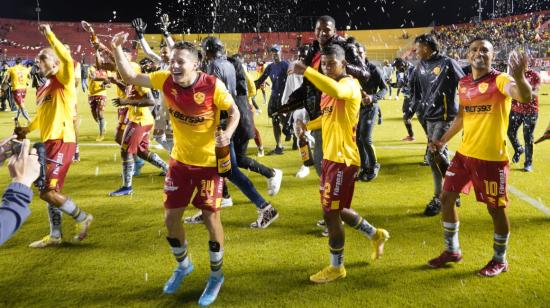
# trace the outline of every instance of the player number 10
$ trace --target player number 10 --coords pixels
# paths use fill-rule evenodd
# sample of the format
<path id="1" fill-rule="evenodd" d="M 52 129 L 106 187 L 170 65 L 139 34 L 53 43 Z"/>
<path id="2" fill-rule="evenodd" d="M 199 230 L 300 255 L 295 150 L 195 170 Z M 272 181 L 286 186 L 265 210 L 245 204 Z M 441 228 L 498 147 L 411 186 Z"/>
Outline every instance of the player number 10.
<path id="1" fill-rule="evenodd" d="M 493 196 L 497 196 L 498 185 L 496 181 L 488 181 L 484 180 L 486 191 L 487 194 Z"/>

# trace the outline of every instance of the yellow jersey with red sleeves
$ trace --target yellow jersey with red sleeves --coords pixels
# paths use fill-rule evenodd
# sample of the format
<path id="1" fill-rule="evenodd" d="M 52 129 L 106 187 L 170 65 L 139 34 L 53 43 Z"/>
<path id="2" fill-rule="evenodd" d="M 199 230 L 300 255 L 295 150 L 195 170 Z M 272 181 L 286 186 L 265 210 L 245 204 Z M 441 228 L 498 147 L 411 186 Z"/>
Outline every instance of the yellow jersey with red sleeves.
<path id="1" fill-rule="evenodd" d="M 191 86 L 184 88 L 174 82 L 169 71 L 159 71 L 149 74 L 153 88 L 161 90 L 164 96 L 165 107 L 169 112 L 174 134 L 174 145 L 171 155 L 173 159 L 185 164 L 202 167 L 216 167 L 215 148 L 215 133 L 220 122 L 220 111 L 229 109 L 234 101 L 223 82 L 215 77 L 204 73 L 199 73 L 197 80 Z"/>
<path id="2" fill-rule="evenodd" d="M 37 91 L 37 106 L 36 115 L 29 125 L 29 130 L 40 129 L 41 140 L 43 141 L 60 139 L 64 142 L 75 142 L 75 132 L 73 124 L 73 119 L 74 103 L 76 100 L 76 93 L 73 60 L 67 48 L 55 37 L 54 33 L 51 31 L 45 34 L 47 39 L 60 61 L 59 68 L 56 74 L 48 78 L 44 84 Z"/>
<path id="3" fill-rule="evenodd" d="M 107 79 L 108 75 L 106 71 L 101 69 L 97 70 L 95 67 L 91 66 L 89 69 L 88 86 L 89 96 L 107 96 L 107 91 L 102 80 L 93 80 L 96 79 Z"/>
<path id="4" fill-rule="evenodd" d="M 128 106 L 128 120 L 131 122 L 136 123 L 142 126 L 153 125 L 154 123 L 154 118 L 149 107 Z M 127 99 L 132 100 L 139 100 L 146 99 L 146 98 L 151 89 L 133 85 L 129 85 L 127 89 L 128 93 Z M 133 70 L 137 73 L 141 73 L 141 68 L 137 63 L 131 62 Z"/>
<path id="5" fill-rule="evenodd" d="M 356 166 L 360 166 L 360 157 L 356 142 L 356 127 L 358 122 L 361 99 L 361 87 L 358 81 L 350 76 L 346 76 L 337 81 L 320 73 L 311 67 L 308 67 L 303 76 L 308 79 L 314 86 L 322 92 L 321 101 L 321 116 L 312 121 L 308 122 L 306 126 L 308 130 L 322 129 L 323 151 L 323 158 L 337 163 L 344 163 L 348 166 L 352 165 Z"/>
<path id="6" fill-rule="evenodd" d="M 14 66 L 9 68 L 7 72 L 8 76 L 9 76 L 12 90 L 19 90 L 26 89 L 29 81 L 29 75 L 30 69 L 26 67 L 21 64 L 18 64 Z"/>
<path id="7" fill-rule="evenodd" d="M 487 161 L 508 161 L 508 157 L 506 145 L 506 138 L 512 99 L 507 93 L 505 89 L 510 83 L 515 82 L 512 77 L 507 74 L 493 70 L 478 80 L 474 80 L 471 73 L 459 81 L 459 103 L 462 110 L 463 118 L 463 137 L 458 151 L 463 155 Z"/>

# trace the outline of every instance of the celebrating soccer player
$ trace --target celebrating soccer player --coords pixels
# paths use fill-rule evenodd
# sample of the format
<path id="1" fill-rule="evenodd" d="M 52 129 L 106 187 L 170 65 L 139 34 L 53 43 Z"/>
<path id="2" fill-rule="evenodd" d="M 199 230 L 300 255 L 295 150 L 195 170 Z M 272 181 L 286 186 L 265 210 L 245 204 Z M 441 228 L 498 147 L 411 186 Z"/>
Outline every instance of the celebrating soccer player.
<path id="1" fill-rule="evenodd" d="M 310 280 L 315 283 L 326 283 L 346 276 L 346 272 L 343 262 L 343 254 L 345 237 L 342 224 L 342 220 L 365 235 L 372 241 L 373 250 L 372 259 L 378 259 L 383 252 L 384 244 L 389 238 L 389 233 L 383 229 L 377 229 L 350 208 L 353 195 L 356 175 L 360 165 L 360 158 L 355 139 L 355 129 L 357 125 L 361 100 L 361 86 L 357 80 L 346 75 L 345 50 L 336 44 L 322 48 L 320 62 L 321 68 L 325 75 L 319 73 L 316 69 L 306 66 L 300 62 L 295 63 L 288 72 L 301 74 L 323 93 L 321 99 L 321 116 L 302 126 L 302 131 L 317 129 L 321 129 L 323 136 L 323 153 L 322 170 L 320 184 L 320 192 L 325 221 L 328 228 L 330 255 L 330 265 L 311 277 Z"/>
<path id="2" fill-rule="evenodd" d="M 508 270 L 506 255 L 510 227 L 506 209 L 508 202 L 507 187 L 509 168 L 507 149 L 505 141 L 512 99 L 525 103 L 531 101 L 532 95 L 531 87 L 525 78 L 528 60 L 526 54 L 514 52 L 510 55 L 509 66 L 510 75 L 491 69 L 495 53 L 491 41 L 481 38 L 475 38 L 470 42 L 467 56 L 473 72 L 459 81 L 459 95 L 460 109 L 449 130 L 438 140 L 433 140 L 430 146 L 432 150 L 441 149 L 456 134 L 463 130 L 462 141 L 446 173 L 442 196 L 442 215 L 446 250 L 439 256 L 429 261 L 429 266 L 435 268 L 443 267 L 447 263 L 460 261 L 462 257 L 458 236 L 459 226 L 458 215 L 454 203 L 460 193 L 468 193 L 471 187 L 474 187 L 477 201 L 485 203 L 493 221 L 494 229 L 494 255 L 490 262 L 478 272 L 482 276 L 495 276 Z"/>
<path id="3" fill-rule="evenodd" d="M 26 94 L 26 90 L 28 85 L 30 69 L 21 64 L 22 61 L 21 58 L 17 58 L 13 67 L 9 68 L 4 76 L 2 83 L 6 83 L 9 78 L 11 85 L 12 94 L 18 109 L 15 119 L 18 119 L 21 114 L 24 116 L 27 121 L 31 121 L 24 105 Z"/>
<path id="4" fill-rule="evenodd" d="M 37 114 L 28 127 L 21 128 L 21 132 L 28 132 L 36 129 L 40 129 L 40 136 L 46 147 L 47 167 L 47 186 L 40 194 L 40 198 L 48 203 L 48 209 L 50 220 L 50 234 L 41 240 L 32 243 L 29 247 L 40 248 L 62 243 L 60 210 L 74 218 L 77 222 L 77 231 L 72 240 L 81 242 L 87 235 L 93 216 L 80 209 L 73 200 L 60 192 L 62 188 L 76 149 L 73 121 L 74 104 L 76 97 L 74 67 L 73 60 L 68 50 L 56 37 L 48 25 L 42 24 L 39 28 L 52 47 L 40 51 L 37 58 L 41 73 L 47 78 L 46 82 L 37 92 Z"/>
<path id="5" fill-rule="evenodd" d="M 100 69 L 96 69 L 94 66 L 90 66 L 88 70 L 89 77 L 85 78 L 89 80 L 88 91 L 89 91 L 88 100 L 91 110 L 94 121 L 98 124 L 99 128 L 99 134 L 95 141 L 103 141 L 105 133 L 105 123 L 104 114 L 105 104 L 107 97 L 107 87 L 110 82 L 108 78 L 108 72 L 104 70 Z"/>
<path id="6" fill-rule="evenodd" d="M 196 47 L 187 42 L 177 42 L 170 53 L 170 71 L 162 70 L 147 75 L 135 73 L 125 56 L 121 47 L 128 34 L 120 33 L 113 38 L 112 45 L 115 50 L 115 57 L 118 69 L 125 82 L 139 86 L 158 89 L 163 92 L 174 130 L 174 147 L 172 151 L 169 170 L 165 180 L 165 221 L 168 232 L 167 238 L 178 264 L 172 276 L 165 285 L 164 292 L 168 294 L 175 293 L 185 277 L 193 271 L 193 266 L 188 255 L 186 238 L 181 219 L 186 208 L 193 197 L 192 204 L 203 211 L 205 224 L 209 233 L 209 249 L 211 272 L 207 285 L 199 300 L 200 305 L 205 306 L 214 302 L 223 283 L 222 263 L 224 238 L 220 215 L 220 207 L 223 183 L 223 179 L 217 174 L 215 148 L 229 145 L 230 139 L 238 124 L 239 112 L 224 84 L 216 78 L 198 71 L 199 62 Z M 220 110 L 227 110 L 228 116 L 226 129 L 215 135 L 219 122 Z"/>

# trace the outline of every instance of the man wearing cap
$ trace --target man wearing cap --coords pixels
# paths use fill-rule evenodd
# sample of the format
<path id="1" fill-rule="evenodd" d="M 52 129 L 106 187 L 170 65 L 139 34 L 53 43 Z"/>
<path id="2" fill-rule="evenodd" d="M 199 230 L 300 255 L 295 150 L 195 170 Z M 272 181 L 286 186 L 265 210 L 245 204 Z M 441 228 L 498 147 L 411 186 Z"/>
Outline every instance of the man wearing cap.
<path id="1" fill-rule="evenodd" d="M 279 155 L 283 154 L 283 148 L 281 138 L 282 129 L 285 122 L 283 115 L 272 115 L 282 106 L 281 102 L 287 78 L 287 71 L 289 67 L 289 63 L 285 60 L 281 60 L 281 47 L 278 45 L 274 45 L 269 49 L 274 63 L 269 64 L 261 76 L 255 81 L 256 87 L 258 87 L 269 77 L 272 82 L 271 94 L 268 105 L 268 116 L 272 118 L 273 129 L 276 145 L 275 149 L 269 152 L 267 155 Z"/>

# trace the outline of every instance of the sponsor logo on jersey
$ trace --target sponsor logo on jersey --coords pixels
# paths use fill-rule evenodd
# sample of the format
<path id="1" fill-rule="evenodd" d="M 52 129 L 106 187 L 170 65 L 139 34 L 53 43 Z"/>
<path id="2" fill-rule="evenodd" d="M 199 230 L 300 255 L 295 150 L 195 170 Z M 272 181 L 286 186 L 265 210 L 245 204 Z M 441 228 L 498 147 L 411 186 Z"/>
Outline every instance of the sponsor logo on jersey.
<path id="1" fill-rule="evenodd" d="M 465 106 L 464 109 L 466 112 L 473 113 L 481 113 L 490 112 L 492 109 L 492 105 L 477 105 L 475 106 Z"/>
<path id="2" fill-rule="evenodd" d="M 182 121 L 182 122 L 186 122 L 188 124 L 195 124 L 204 122 L 204 120 L 205 120 L 203 116 L 196 117 L 190 116 L 183 114 L 178 111 L 174 110 L 171 108 L 169 108 L 169 113 L 175 118 Z"/>

